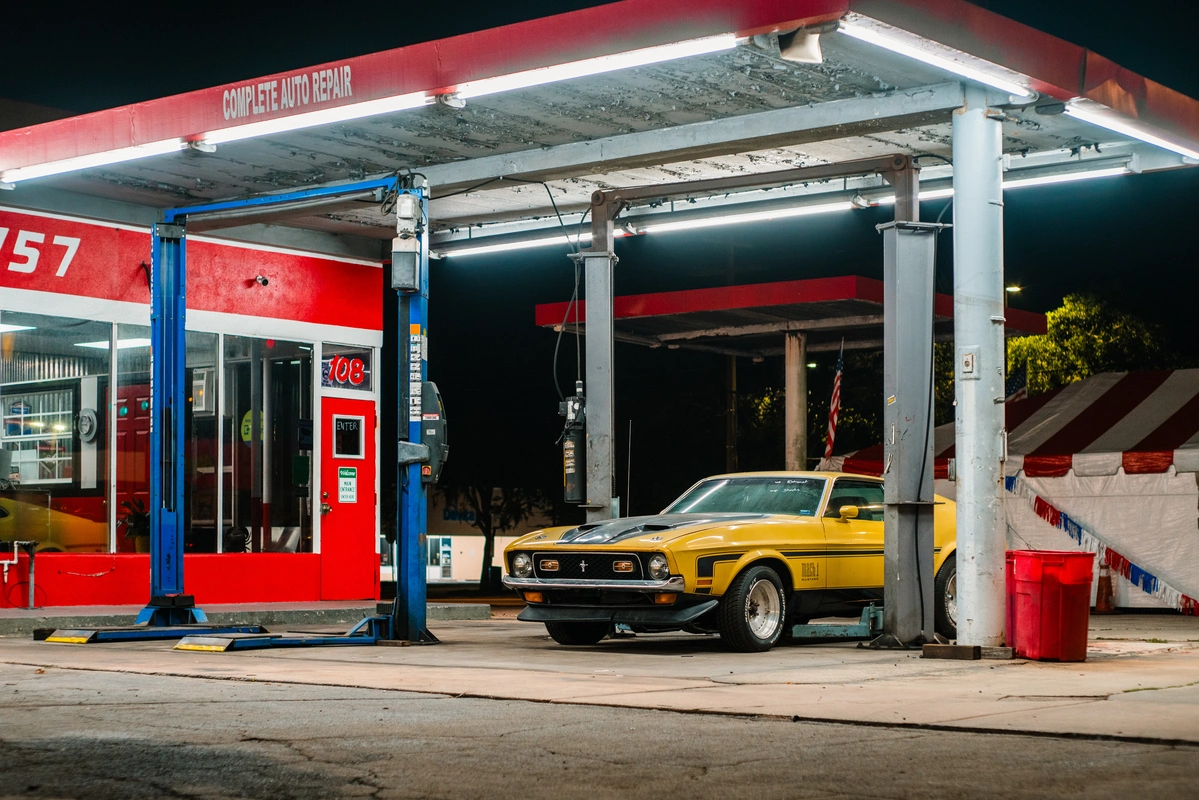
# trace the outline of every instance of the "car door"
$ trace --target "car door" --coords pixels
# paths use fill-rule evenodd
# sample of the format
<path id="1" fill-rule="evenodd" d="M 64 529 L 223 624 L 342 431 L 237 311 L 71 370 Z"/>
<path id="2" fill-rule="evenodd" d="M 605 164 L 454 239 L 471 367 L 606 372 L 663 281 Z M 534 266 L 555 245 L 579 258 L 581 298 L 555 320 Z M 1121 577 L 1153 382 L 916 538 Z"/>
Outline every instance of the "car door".
<path id="1" fill-rule="evenodd" d="M 823 519 L 827 550 L 827 585 L 828 589 L 843 588 L 875 588 L 883 586 L 883 485 L 881 481 L 855 477 L 836 479 L 828 501 Z M 842 518 L 839 510 L 844 506 L 855 506 L 859 509 L 857 518 Z"/>

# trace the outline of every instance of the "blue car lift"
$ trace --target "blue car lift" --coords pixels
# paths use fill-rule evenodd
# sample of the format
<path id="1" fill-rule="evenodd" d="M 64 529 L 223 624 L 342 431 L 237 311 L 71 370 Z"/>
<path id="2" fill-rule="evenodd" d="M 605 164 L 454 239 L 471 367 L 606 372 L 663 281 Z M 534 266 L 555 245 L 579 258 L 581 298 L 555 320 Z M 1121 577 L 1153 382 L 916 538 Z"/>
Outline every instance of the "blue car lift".
<path id="1" fill-rule="evenodd" d="M 184 588 L 183 534 L 184 478 L 182 467 L 185 412 L 186 225 L 189 218 L 247 216 L 259 211 L 307 210 L 318 205 L 345 201 L 352 197 L 371 197 L 394 204 L 400 195 L 415 195 L 420 214 L 415 233 L 418 242 L 418 290 L 399 293 L 400 337 L 401 430 L 410 444 L 420 448 L 422 431 L 420 421 L 410 422 L 405 377 L 409 374 L 407 332 L 419 329 L 418 343 L 427 335 L 428 276 L 427 189 L 422 181 L 399 176 L 167 210 L 152 230 L 151 288 L 152 300 L 151 335 L 151 454 L 150 523 L 151 587 L 149 604 L 139 613 L 133 626 L 58 630 L 45 639 L 52 642 L 81 643 L 181 639 L 179 649 L 216 650 L 290 646 L 375 644 L 385 640 L 431 643 L 438 641 L 426 628 L 426 582 L 423 547 L 426 524 L 426 494 L 419 460 L 400 468 L 401 496 L 397 511 L 398 582 L 395 600 L 342 635 L 276 635 L 257 625 L 212 625 Z M 420 379 L 427 379 L 427 350 L 421 347 Z M 231 637 L 215 643 L 212 637 Z"/>

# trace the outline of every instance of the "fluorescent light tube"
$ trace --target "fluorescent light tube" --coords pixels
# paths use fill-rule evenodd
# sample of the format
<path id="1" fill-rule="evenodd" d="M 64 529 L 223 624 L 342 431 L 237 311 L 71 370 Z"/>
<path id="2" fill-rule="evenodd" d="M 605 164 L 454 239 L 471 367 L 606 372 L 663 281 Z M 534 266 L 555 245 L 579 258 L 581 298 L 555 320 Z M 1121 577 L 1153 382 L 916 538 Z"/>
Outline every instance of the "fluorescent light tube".
<path id="1" fill-rule="evenodd" d="M 16 325 L 0 323 L 0 333 L 5 333 L 23 331 L 34 330 L 35 326 Z"/>
<path id="2" fill-rule="evenodd" d="M 0 182 L 11 183 L 134 160 L 146 157 L 177 152 L 188 147 L 182 139 L 171 139 L 45 163 L 13 168 L 0 172 Z"/>
<path id="3" fill-rule="evenodd" d="M 979 68 L 940 54 L 923 49 L 905 41 L 885 35 L 875 28 L 849 23 L 842 21 L 840 32 L 857 39 L 949 72 L 1020 97 L 1030 97 L 1034 94 L 1030 89 L 1001 74 L 1002 68 L 979 59 L 972 59 L 978 63 L 990 66 L 994 71 Z"/>
<path id="4" fill-rule="evenodd" d="M 1129 120 L 1124 119 L 1113 111 L 1101 106 L 1094 108 L 1071 103 L 1066 105 L 1065 114 L 1080 120 L 1133 138 L 1179 154 L 1192 159 L 1199 159 L 1199 150 L 1167 140 L 1145 130 Z"/>
<path id="5" fill-rule="evenodd" d="M 456 94 L 459 98 L 466 99 L 624 69 L 731 49 L 736 46 L 736 35 L 729 33 L 630 51 L 462 83 L 458 85 Z"/>
<path id="6" fill-rule="evenodd" d="M 1097 170 L 1049 175 L 1025 178 L 1015 178 L 1003 181 L 1003 189 L 1009 189 L 1074 182 L 1082 180 L 1122 175 L 1127 174 L 1127 169 L 1122 166 L 1118 167 Z"/>
<path id="7" fill-rule="evenodd" d="M 641 224 L 632 222 L 638 232 L 649 233 L 688 230 L 700 228 L 805 216 L 853 209 L 854 205 L 849 201 L 839 202 L 728 215 L 724 216 L 692 219 L 669 222 Z"/>
<path id="8" fill-rule="evenodd" d="M 149 347 L 152 341 L 148 338 L 130 338 L 117 340 L 117 350 L 133 348 Z M 111 343 L 107 340 L 81 343 L 75 343 L 75 346 L 94 349 L 109 349 Z"/>
<path id="9" fill-rule="evenodd" d="M 206 133 L 202 138 L 204 144 L 215 145 L 266 135 L 282 133 L 322 125 L 346 121 L 425 106 L 434 102 L 434 98 L 423 91 L 308 112 L 291 116 L 249 123 Z"/>

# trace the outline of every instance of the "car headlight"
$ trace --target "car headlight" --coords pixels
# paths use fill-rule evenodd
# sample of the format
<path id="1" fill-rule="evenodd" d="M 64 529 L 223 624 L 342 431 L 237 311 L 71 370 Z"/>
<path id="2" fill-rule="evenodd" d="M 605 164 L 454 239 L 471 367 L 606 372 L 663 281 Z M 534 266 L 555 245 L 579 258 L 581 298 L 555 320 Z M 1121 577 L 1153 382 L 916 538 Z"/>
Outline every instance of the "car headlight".
<path id="1" fill-rule="evenodd" d="M 533 572 L 531 559 L 527 554 L 519 553 L 512 558 L 512 574 L 519 578 L 529 578 Z"/>
<path id="2" fill-rule="evenodd" d="M 666 557 L 661 554 L 656 554 L 651 556 L 648 562 L 648 574 L 655 580 L 666 580 L 670 575 L 669 566 Z"/>

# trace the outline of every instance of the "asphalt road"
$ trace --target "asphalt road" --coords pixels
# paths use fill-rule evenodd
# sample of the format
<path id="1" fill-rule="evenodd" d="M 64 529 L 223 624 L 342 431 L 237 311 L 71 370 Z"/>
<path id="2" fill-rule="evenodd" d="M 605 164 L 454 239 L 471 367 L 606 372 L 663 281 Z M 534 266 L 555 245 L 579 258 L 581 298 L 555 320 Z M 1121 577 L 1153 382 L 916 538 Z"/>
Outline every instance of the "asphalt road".
<path id="1" fill-rule="evenodd" d="M 58 798 L 264 798 L 403 797 L 439 798 L 684 797 L 822 798 L 843 797 L 1042 797 L 1054 795 L 1125 798 L 1190 797 L 1199 784 L 1199 748 L 998 734 L 978 734 L 786 721 L 729 716 L 469 698 L 375 690 L 0 665 L 0 796 Z"/>

